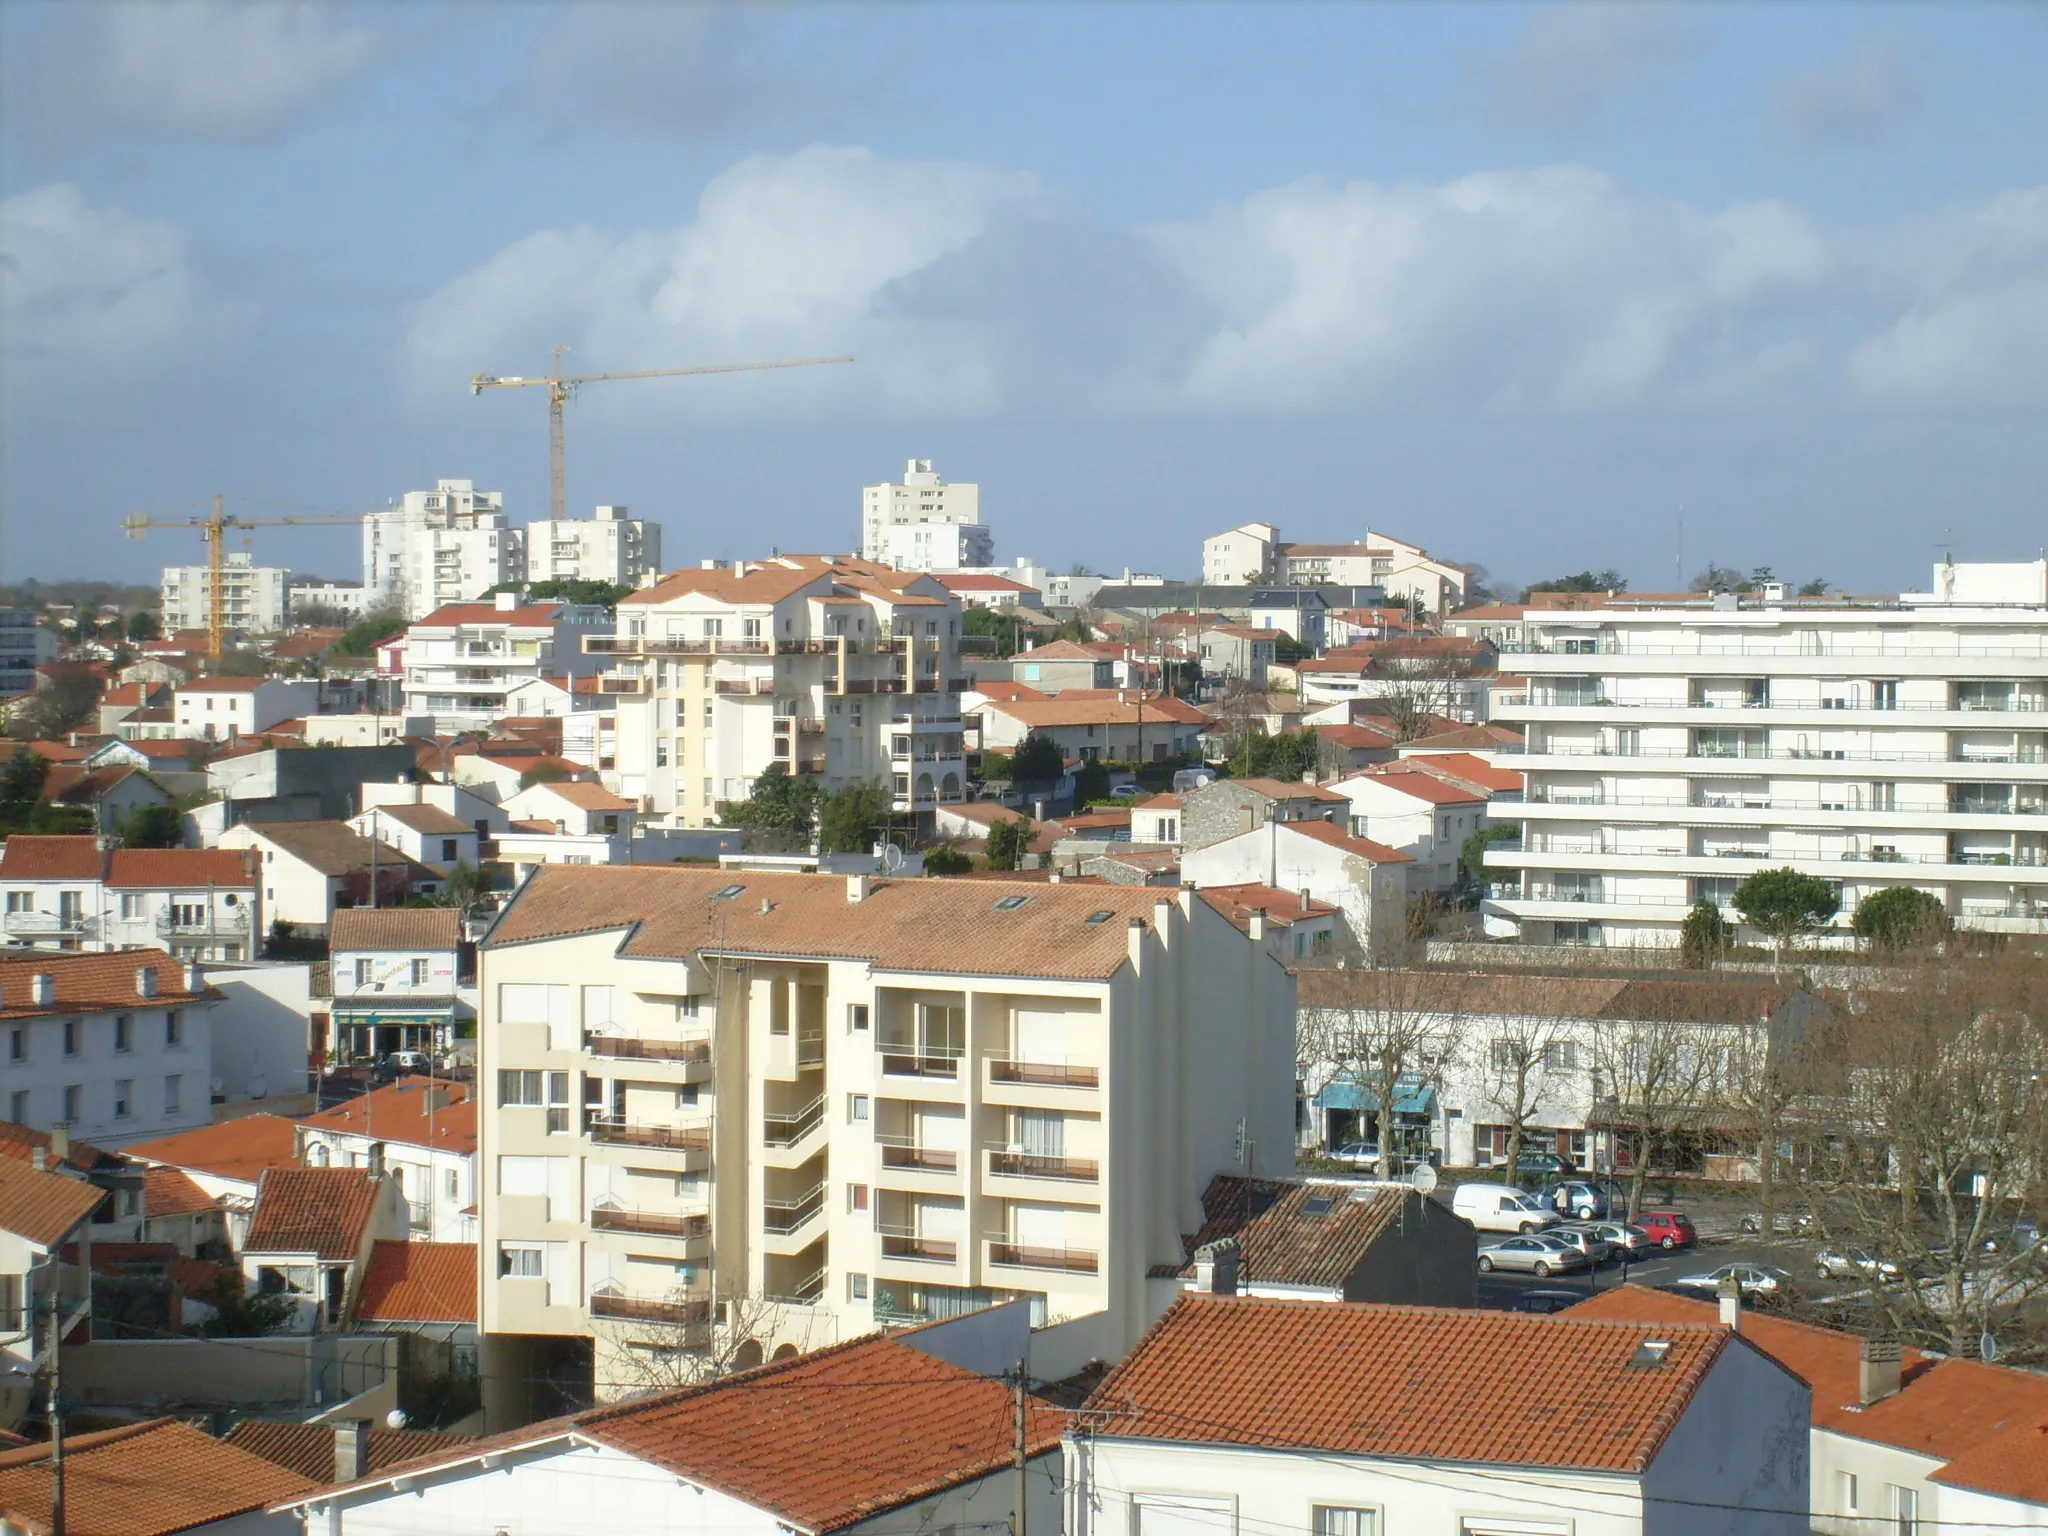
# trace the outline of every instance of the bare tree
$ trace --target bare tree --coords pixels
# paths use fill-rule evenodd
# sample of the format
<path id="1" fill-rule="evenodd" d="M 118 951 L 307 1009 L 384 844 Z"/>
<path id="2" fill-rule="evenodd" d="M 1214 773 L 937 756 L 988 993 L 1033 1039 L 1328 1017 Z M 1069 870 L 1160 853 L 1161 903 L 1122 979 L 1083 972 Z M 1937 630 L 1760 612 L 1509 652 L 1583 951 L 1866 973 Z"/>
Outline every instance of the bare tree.
<path id="1" fill-rule="evenodd" d="M 1490 1036 L 1485 1042 L 1485 1100 L 1508 1127 L 1507 1166 L 1511 1177 L 1517 1168 L 1529 1125 L 1538 1117 L 1552 1070 L 1567 1071 L 1577 1066 L 1577 1046 L 1564 1019 L 1519 1010 L 1489 1021 Z"/>
<path id="2" fill-rule="evenodd" d="M 1759 1231 L 1767 1236 L 1775 1231 L 1782 1146 L 1787 1132 L 1787 1116 L 1800 1088 L 1812 1030 L 1826 1017 L 1828 1005 L 1802 989 L 1775 1000 L 1766 1017 L 1752 1024 L 1746 1017 L 1723 1033 L 1724 1048 L 1714 1056 L 1718 1080 L 1712 1085 L 1712 1096 L 1752 1131 L 1755 1146 L 1759 1201 Z"/>
<path id="3" fill-rule="evenodd" d="M 1435 637 L 1419 637 L 1414 639 L 1386 641 L 1377 649 L 1369 668 L 1373 694 L 1383 705 L 1396 740 L 1407 741 L 1426 733 L 1433 717 L 1454 717 L 1462 682 L 1476 674 L 1478 658 Z"/>
<path id="4" fill-rule="evenodd" d="M 1392 1179 L 1396 1170 L 1396 1106 L 1418 1077 L 1435 1086 L 1461 1047 L 1465 1021 L 1460 1001 L 1465 977 L 1455 973 L 1408 969 L 1348 968 L 1330 975 L 1328 1018 L 1310 1027 L 1329 1032 L 1330 1057 L 1338 1072 L 1369 1092 L 1378 1118 L 1378 1176 Z"/>
<path id="5" fill-rule="evenodd" d="M 1625 1017 L 1606 1023 L 1594 1036 L 1595 1073 L 1609 1093 L 1615 1135 L 1629 1137 L 1632 1148 L 1627 1216 L 1632 1220 L 1641 1210 L 1652 1161 L 1682 1127 L 1693 1121 L 1717 1077 L 1718 1055 L 1728 1045 L 1721 1031 L 1688 1018 L 1674 988 L 1632 988 Z"/>
<path id="6" fill-rule="evenodd" d="M 706 1384 L 764 1362 L 772 1345 L 776 1353 L 807 1351 L 817 1341 L 823 1318 L 817 1310 L 755 1295 L 737 1295 L 710 1302 L 704 1292 L 677 1289 L 662 1303 L 644 1308 L 650 1315 L 633 1321 L 622 1337 L 608 1346 L 598 1372 L 618 1397 Z"/>

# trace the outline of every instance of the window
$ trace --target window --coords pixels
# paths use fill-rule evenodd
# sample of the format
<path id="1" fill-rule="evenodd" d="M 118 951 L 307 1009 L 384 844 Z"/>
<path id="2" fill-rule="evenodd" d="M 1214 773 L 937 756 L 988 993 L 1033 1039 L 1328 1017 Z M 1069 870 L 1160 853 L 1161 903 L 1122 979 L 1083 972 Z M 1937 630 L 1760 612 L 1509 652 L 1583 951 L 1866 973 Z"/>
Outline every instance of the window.
<path id="1" fill-rule="evenodd" d="M 546 1076 L 547 1098 L 546 1134 L 567 1134 L 570 1129 L 569 1094 L 570 1073 L 565 1072 L 548 1072 Z"/>
<path id="2" fill-rule="evenodd" d="M 67 1057 L 79 1055 L 79 1021 L 69 1018 L 62 1023 L 62 1052 Z"/>
<path id="3" fill-rule="evenodd" d="M 9 1117 L 15 1124 L 26 1124 L 30 1116 L 30 1093 L 26 1090 L 15 1090 L 10 1094 L 9 1109 Z"/>
<path id="4" fill-rule="evenodd" d="M 456 839 L 446 838 L 441 840 L 441 858 L 443 862 L 454 862 L 458 856 L 458 843 Z"/>
<path id="5" fill-rule="evenodd" d="M 1545 1045 L 1543 1055 L 1544 1064 L 1547 1069 L 1569 1071 L 1576 1070 L 1578 1065 L 1576 1043 L 1572 1041 L 1553 1041 Z"/>
<path id="6" fill-rule="evenodd" d="M 113 1114 L 116 1119 L 127 1119 L 131 1114 L 133 1084 L 132 1080 L 116 1080 L 114 1085 Z"/>
<path id="7" fill-rule="evenodd" d="M 1918 1503 L 1917 1489 L 1890 1484 L 1891 1522 L 1893 1536 L 1915 1536 L 1918 1531 L 1917 1507 Z"/>
<path id="8" fill-rule="evenodd" d="M 676 1016 L 678 1021 L 693 1020 L 699 1018 L 699 996 L 691 995 L 678 999 L 676 1005 Z"/>
<path id="9" fill-rule="evenodd" d="M 114 1049 L 117 1054 L 127 1054 L 132 1048 L 132 1016 L 126 1014 L 116 1015 L 114 1022 Z"/>
<path id="10" fill-rule="evenodd" d="M 428 980 L 429 962 L 425 959 L 415 958 L 409 962 L 409 984 L 416 988 L 426 985 Z"/>
<path id="11" fill-rule="evenodd" d="M 1378 1536 L 1378 1510 L 1372 1509 L 1316 1505 L 1312 1511 L 1312 1527 L 1314 1536 Z"/>
<path id="12" fill-rule="evenodd" d="M 658 737 L 655 742 L 655 751 L 654 758 L 656 767 L 667 767 L 670 763 L 670 747 L 667 739 Z"/>
<path id="13" fill-rule="evenodd" d="M 501 1242 L 499 1250 L 499 1275 L 506 1278 L 541 1278 L 543 1274 L 543 1249 L 537 1244 Z"/>
<path id="14" fill-rule="evenodd" d="M 62 1089 L 62 1108 L 61 1123 L 70 1124 L 80 1118 L 82 1111 L 82 1085 L 69 1085 Z"/>
<path id="15" fill-rule="evenodd" d="M 146 915 L 145 898 L 138 894 L 123 894 L 120 898 L 120 917 L 125 920 L 140 919 Z"/>
<path id="16" fill-rule="evenodd" d="M 1840 1483 L 1840 1513 L 1853 1514 L 1859 1512 L 1859 1486 L 1857 1474 L 1842 1471 L 1839 1475 Z"/>
<path id="17" fill-rule="evenodd" d="M 865 1004 L 849 1004 L 847 1010 L 847 1023 L 849 1032 L 867 1032 L 869 1028 L 869 1006 Z"/>
<path id="18" fill-rule="evenodd" d="M 542 1104 L 543 1074 L 536 1070 L 500 1069 L 499 1074 L 499 1101 L 501 1107 L 538 1107 Z"/>
<path id="19" fill-rule="evenodd" d="M 848 1120 L 855 1123 L 867 1122 L 870 1118 L 870 1097 L 864 1094 L 849 1094 L 848 1099 Z"/>
<path id="20" fill-rule="evenodd" d="M 182 1112 L 182 1074 L 170 1074 L 164 1078 L 164 1114 L 169 1115 L 176 1115 Z"/>
<path id="21" fill-rule="evenodd" d="M 327 1145 L 323 1143 L 314 1143 L 307 1148 L 307 1155 L 310 1165 L 314 1167 L 325 1167 L 329 1165 L 330 1155 Z"/>
<path id="22" fill-rule="evenodd" d="M 869 1187 L 865 1184 L 849 1184 L 848 1189 L 848 1211 L 856 1213 L 863 1213 L 869 1211 Z"/>
<path id="23" fill-rule="evenodd" d="M 452 1168 L 445 1171 L 445 1198 L 452 1203 L 460 1200 L 460 1171 Z"/>
<path id="24" fill-rule="evenodd" d="M 12 890 L 5 893 L 6 912 L 11 915 L 34 912 L 33 891 Z"/>
<path id="25" fill-rule="evenodd" d="M 722 618 L 705 618 L 702 625 L 703 635 L 707 638 L 715 638 L 722 635 Z"/>
<path id="26" fill-rule="evenodd" d="M 8 1031 L 8 1061 L 13 1062 L 24 1062 L 27 1058 L 27 1044 L 28 1032 L 26 1026 L 11 1026 Z M 21 1117 L 15 1117 L 18 1122 Z"/>
<path id="27" fill-rule="evenodd" d="M 366 958 L 357 958 L 354 962 L 354 986 L 359 989 L 370 985 L 372 978 L 372 962 Z"/>
<path id="28" fill-rule="evenodd" d="M 165 1012 L 165 1044 L 167 1048 L 180 1048 L 183 1042 L 182 1010 L 172 1009 Z"/>
<path id="29" fill-rule="evenodd" d="M 850 1301 L 866 1301 L 869 1297 L 868 1275 L 859 1273 L 848 1273 L 848 1296 Z"/>
<path id="30" fill-rule="evenodd" d="M 714 724 L 714 699 L 706 698 L 703 703 L 702 714 L 702 725 L 705 730 L 711 730 Z"/>

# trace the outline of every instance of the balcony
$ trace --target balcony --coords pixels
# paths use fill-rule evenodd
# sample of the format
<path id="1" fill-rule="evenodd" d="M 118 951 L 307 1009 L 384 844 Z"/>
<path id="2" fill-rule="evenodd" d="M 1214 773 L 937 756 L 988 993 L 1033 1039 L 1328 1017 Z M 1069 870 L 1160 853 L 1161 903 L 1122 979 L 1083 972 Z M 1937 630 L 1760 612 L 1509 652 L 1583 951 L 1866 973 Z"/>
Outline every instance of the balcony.
<path id="1" fill-rule="evenodd" d="M 923 1146 L 906 1137 L 878 1135 L 874 1138 L 881 1150 L 881 1165 L 886 1170 L 952 1175 L 958 1171 L 959 1155 L 958 1151 Z"/>
<path id="2" fill-rule="evenodd" d="M 0 917 L 0 926 L 11 934 L 65 936 L 81 936 L 97 930 L 97 920 L 80 912 L 12 912 Z"/>
<path id="3" fill-rule="evenodd" d="M 1096 1274 L 1099 1269 L 1099 1255 L 1093 1250 L 1063 1247 L 1056 1248 L 1019 1245 L 1003 1237 L 988 1238 L 988 1262 L 990 1266 L 1023 1268 L 1077 1274 Z"/>
<path id="4" fill-rule="evenodd" d="M 710 1039 L 669 1040 L 589 1034 L 586 1039 L 587 1050 L 594 1056 L 614 1059 L 688 1063 L 708 1063 L 712 1057 Z"/>
<path id="5" fill-rule="evenodd" d="M 598 1206 L 590 1211 L 589 1225 L 593 1231 L 608 1231 L 686 1239 L 709 1238 L 711 1226 L 709 1215 L 631 1210 L 625 1208 Z"/>
<path id="6" fill-rule="evenodd" d="M 883 1258 L 950 1264 L 957 1262 L 959 1251 L 958 1239 L 929 1237 L 918 1234 L 913 1228 L 888 1225 L 877 1225 L 880 1242 L 880 1253 Z"/>
<path id="7" fill-rule="evenodd" d="M 627 1123 L 618 1117 L 593 1115 L 587 1120 L 589 1139 L 600 1144 L 672 1149 L 691 1152 L 709 1152 L 711 1143 L 710 1126 L 679 1127 Z"/>
<path id="8" fill-rule="evenodd" d="M 704 1299 L 660 1299 L 633 1297 L 614 1290 L 594 1290 L 590 1297 L 589 1308 L 592 1317 L 686 1326 L 707 1324 L 710 1319 L 710 1303 Z"/>
<path id="9" fill-rule="evenodd" d="M 988 1063 L 991 1082 L 1053 1087 L 1096 1088 L 1100 1085 L 1100 1067 L 1096 1065 L 1029 1061 L 1007 1058 L 991 1058 Z"/>
<path id="10" fill-rule="evenodd" d="M 586 636 L 583 640 L 583 653 L 591 655 L 668 656 L 764 656 L 772 654 L 775 648 L 767 641 L 759 639 L 729 639 L 721 637 Z"/>
<path id="11" fill-rule="evenodd" d="M 651 680 L 644 676 L 624 676 L 616 674 L 604 674 L 599 677 L 599 693 L 606 695 L 641 695 L 649 692 Z"/>
<path id="12" fill-rule="evenodd" d="M 1073 1158 L 1062 1155 L 1029 1153 L 1005 1147 L 987 1149 L 987 1168 L 990 1176 L 1091 1183 L 1099 1181 L 1099 1164 L 1095 1159 Z"/>
<path id="13" fill-rule="evenodd" d="M 960 1064 L 964 1054 L 963 1047 L 934 1044 L 927 1044 L 921 1047 L 914 1042 L 881 1042 L 879 1048 L 885 1075 L 954 1080 L 960 1076 Z"/>
<path id="14" fill-rule="evenodd" d="M 714 693 L 727 696 L 761 696 L 772 695 L 775 691 L 775 681 L 771 678 L 722 678 L 713 680 Z"/>
<path id="15" fill-rule="evenodd" d="M 766 1233 L 779 1237 L 786 1237 L 799 1232 L 823 1213 L 825 1186 L 822 1181 L 793 1198 L 765 1197 L 763 1203 L 763 1228 Z"/>
<path id="16" fill-rule="evenodd" d="M 824 1115 L 824 1100 L 821 1094 L 797 1110 L 785 1112 L 766 1112 L 763 1117 L 763 1143 L 770 1147 L 789 1147 L 800 1143 L 822 1124 Z"/>
<path id="17" fill-rule="evenodd" d="M 227 935 L 246 935 L 249 930 L 249 910 L 245 905 L 219 912 L 174 908 L 159 914 L 155 922 L 155 932 L 164 937 Z"/>
<path id="18" fill-rule="evenodd" d="M 795 759 L 792 765 L 794 773 L 804 775 L 822 775 L 827 772 L 828 762 L 826 756 L 809 756 Z"/>

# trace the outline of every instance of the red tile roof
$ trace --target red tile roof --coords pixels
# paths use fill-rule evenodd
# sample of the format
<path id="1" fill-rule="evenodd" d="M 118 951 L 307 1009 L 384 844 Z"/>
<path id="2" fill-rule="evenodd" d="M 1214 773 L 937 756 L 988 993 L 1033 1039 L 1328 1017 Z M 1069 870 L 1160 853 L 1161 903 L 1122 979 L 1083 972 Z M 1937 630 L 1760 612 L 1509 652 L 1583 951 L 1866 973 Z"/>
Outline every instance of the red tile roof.
<path id="1" fill-rule="evenodd" d="M 1008 702 L 1029 701 L 1043 701 L 1051 697 L 1040 690 L 1021 683 L 1005 679 L 989 678 L 977 678 L 972 682 L 970 691 L 992 701 Z"/>
<path id="2" fill-rule="evenodd" d="M 935 578 L 950 591 L 993 591 L 1036 592 L 1036 588 L 1009 578 L 994 575 L 953 572 L 934 573 Z"/>
<path id="3" fill-rule="evenodd" d="M 1356 724 L 1322 724 L 1314 727 L 1318 736 L 1341 748 L 1363 750 L 1386 750 L 1396 746 L 1395 738 L 1391 733 Z"/>
<path id="4" fill-rule="evenodd" d="M 465 1155 L 476 1151 L 478 1132 L 478 1104 L 468 1084 L 412 1076 L 304 1118 L 299 1124 L 308 1128 L 433 1148 Z"/>
<path id="5" fill-rule="evenodd" d="M 311 1253 L 326 1260 L 347 1260 L 356 1256 L 382 1187 L 362 1168 L 292 1168 L 268 1168 L 262 1175 L 243 1253 Z"/>
<path id="6" fill-rule="evenodd" d="M 1348 783 L 1377 783 L 1433 805 L 1462 805 L 1485 801 L 1487 792 L 1452 783 L 1422 770 L 1393 765 L 1366 769 L 1341 782 Z"/>
<path id="7" fill-rule="evenodd" d="M 257 858 L 253 850 L 175 848 L 171 849 L 119 849 L 111 853 L 106 882 L 111 887 L 193 890 L 210 886 L 255 887 Z"/>
<path id="8" fill-rule="evenodd" d="M 1201 899 L 1242 931 L 1247 930 L 1251 914 L 1256 909 L 1264 909 L 1268 922 L 1284 927 L 1306 919 L 1329 916 L 1339 909 L 1311 899 L 1304 904 L 1301 894 L 1258 883 L 1248 883 L 1239 885 L 1204 887 L 1196 893 Z"/>
<path id="9" fill-rule="evenodd" d="M 219 676 L 205 676 L 179 686 L 178 692 L 182 694 L 191 693 L 207 694 L 252 693 L 265 685 L 280 680 L 269 677 Z"/>
<path id="10" fill-rule="evenodd" d="M 1520 772 L 1497 767 L 1483 759 L 1468 753 L 1429 753 L 1406 756 L 1402 761 L 1422 771 L 1457 779 L 1495 793 L 1520 793 L 1524 788 L 1524 777 Z"/>
<path id="11" fill-rule="evenodd" d="M 1172 697 L 1151 696 L 1141 699 L 1132 693 L 1124 703 L 1113 696 L 1068 698 L 1064 695 L 1042 700 L 991 701 L 988 707 L 1030 728 L 1052 728 L 1099 724 L 1177 723 L 1195 725 L 1205 724 L 1208 718 L 1189 704 Z"/>
<path id="12" fill-rule="evenodd" d="M 1089 1399 L 1088 1409 L 1114 1412 L 1098 1432 L 1112 1437 L 1334 1452 L 1342 1455 L 1553 1467 L 1638 1474 L 1649 1465 L 1715 1361 L 1726 1349 L 1743 1347 L 1737 1335 L 1718 1327 L 1652 1326 L 1495 1312 L 1182 1295 Z M 1650 1339 L 1668 1344 L 1662 1365 L 1650 1370 L 1630 1366 L 1640 1346 Z"/>
<path id="13" fill-rule="evenodd" d="M 128 1146 L 123 1150 L 134 1158 L 255 1184 L 265 1169 L 296 1167 L 296 1121 L 280 1116 L 259 1112 Z"/>
<path id="14" fill-rule="evenodd" d="M 74 805 L 89 805 L 99 800 L 132 776 L 143 771 L 134 765 L 106 765 L 88 768 L 81 763 L 54 764 L 49 770 L 43 785 L 43 797 L 55 803 Z M 153 785 L 153 781 L 144 778 L 143 785 Z"/>
<path id="15" fill-rule="evenodd" d="M 2048 1414 L 2030 1422 L 2019 1423 L 1956 1455 L 1931 1477 L 1936 1482 L 2048 1506 Z"/>
<path id="16" fill-rule="evenodd" d="M 157 1419 L 133 1426 L 64 1438 L 64 1480 L 67 1529 L 82 1536 L 166 1536 L 250 1512 L 313 1487 L 308 1478 L 173 1419 Z M 38 1532 L 51 1529 L 51 1477 L 47 1442 L 0 1453 L 0 1518 Z"/>
<path id="17" fill-rule="evenodd" d="M 330 927 L 329 952 L 354 951 L 456 951 L 462 939 L 462 915 L 456 908 L 359 908 L 337 909 Z"/>
<path id="18" fill-rule="evenodd" d="M 153 968 L 156 976 L 155 1007 L 219 999 L 221 993 L 203 983 L 197 992 L 186 989 L 184 964 L 160 949 L 138 949 L 104 953 L 17 951 L 0 953 L 0 1019 L 45 1017 L 62 1012 L 118 1010 L 143 1005 L 138 978 L 143 970 Z M 45 974 L 53 979 L 52 1001 L 46 1005 L 33 1002 L 32 977 Z"/>
<path id="19" fill-rule="evenodd" d="M 447 604 L 413 622 L 412 629 L 450 628 L 465 624 L 475 625 L 554 626 L 561 616 L 563 604 L 549 603 L 503 610 L 489 603 Z"/>
<path id="20" fill-rule="evenodd" d="M 1410 1202 L 1425 1198 L 1405 1188 L 1347 1186 L 1292 1180 L 1273 1180 L 1218 1174 L 1203 1194 L 1204 1224 L 1198 1233 L 1183 1242 L 1189 1254 L 1221 1238 L 1236 1238 L 1240 1251 L 1238 1275 L 1241 1284 L 1304 1286 L 1341 1290 L 1372 1248 L 1390 1229 L 1398 1226 Z M 1183 1277 L 1194 1274 L 1192 1259 L 1178 1271 Z M 1310 1206 L 1320 1196 L 1321 1209 Z"/>
<path id="21" fill-rule="evenodd" d="M 1412 862 L 1412 857 L 1406 853 L 1370 839 L 1351 835 L 1335 823 L 1318 820 L 1305 820 L 1277 823 L 1280 832 L 1302 835 L 1366 859 L 1373 864 Z"/>
<path id="22" fill-rule="evenodd" d="M 544 790 L 580 809 L 603 812 L 635 810 L 635 802 L 622 798 L 606 789 L 599 783 L 584 781 L 544 781 L 531 786 L 536 790 Z"/>
<path id="23" fill-rule="evenodd" d="M 39 1171 L 28 1162 L 0 1157 L 0 1228 L 45 1249 L 55 1247 L 86 1219 L 105 1196 L 105 1191 L 86 1181 L 51 1172 Z"/>
<path id="24" fill-rule="evenodd" d="M 355 1309 L 358 1321 L 474 1323 L 478 1321 L 478 1250 L 476 1244 L 380 1240 L 374 1243 Z"/>
<path id="25" fill-rule="evenodd" d="M 331 1424 L 246 1420 L 236 1425 L 224 1439 L 227 1445 L 263 1458 L 317 1484 L 329 1484 L 334 1477 L 336 1432 Z M 478 1441 L 481 1436 L 373 1427 L 368 1433 L 367 1466 L 373 1474 L 402 1462 L 458 1451 Z"/>
<path id="26" fill-rule="evenodd" d="M 0 878 L 15 880 L 44 879 L 94 881 L 100 877 L 106 857 L 96 837 L 89 835 L 56 836 L 16 834 L 7 838 L 0 852 Z"/>
<path id="27" fill-rule="evenodd" d="M 143 1211 L 147 1218 L 170 1217 L 215 1209 L 218 1204 L 216 1197 L 209 1195 L 182 1170 L 169 1167 L 154 1167 L 146 1170 L 143 1179 Z"/>

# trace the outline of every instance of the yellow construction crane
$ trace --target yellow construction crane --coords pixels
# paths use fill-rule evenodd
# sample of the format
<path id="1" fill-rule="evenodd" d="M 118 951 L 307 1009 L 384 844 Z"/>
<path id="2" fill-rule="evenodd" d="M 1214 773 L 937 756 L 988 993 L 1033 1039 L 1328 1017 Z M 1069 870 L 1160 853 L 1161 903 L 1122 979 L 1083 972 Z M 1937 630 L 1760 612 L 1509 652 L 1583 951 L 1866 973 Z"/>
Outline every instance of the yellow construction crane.
<path id="1" fill-rule="evenodd" d="M 138 513 L 123 520 L 122 527 L 131 539 L 144 539 L 150 529 L 196 528 L 206 542 L 210 585 L 208 635 L 209 654 L 217 661 L 223 655 L 225 634 L 225 560 L 224 539 L 228 529 L 283 526 L 309 526 L 360 523 L 364 514 L 347 513 L 279 516 L 260 518 L 224 514 L 224 497 L 215 495 L 211 515 L 173 519 L 150 519 Z"/>
<path id="2" fill-rule="evenodd" d="M 564 406 L 582 384 L 603 381 L 645 379 L 804 367 L 853 362 L 852 356 L 841 356 L 567 376 L 560 374 L 560 360 L 567 347 L 559 344 L 554 349 L 550 374 L 543 377 L 473 375 L 471 382 L 473 396 L 493 387 L 544 387 L 548 390 L 550 443 L 550 517 L 558 521 L 566 517 L 564 422 Z"/>

